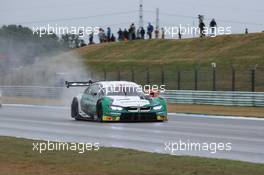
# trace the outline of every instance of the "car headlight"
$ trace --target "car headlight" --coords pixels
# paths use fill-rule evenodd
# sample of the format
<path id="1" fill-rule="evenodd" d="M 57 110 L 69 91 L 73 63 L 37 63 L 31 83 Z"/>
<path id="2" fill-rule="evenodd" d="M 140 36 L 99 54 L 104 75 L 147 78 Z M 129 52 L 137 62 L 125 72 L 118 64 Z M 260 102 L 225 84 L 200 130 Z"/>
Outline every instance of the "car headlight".
<path id="1" fill-rule="evenodd" d="M 124 109 L 122 107 L 116 106 L 110 106 L 111 109 L 115 111 L 122 111 Z"/>
<path id="2" fill-rule="evenodd" d="M 161 110 L 162 108 L 162 106 L 160 105 L 156 106 L 154 106 L 153 109 L 156 110 Z"/>

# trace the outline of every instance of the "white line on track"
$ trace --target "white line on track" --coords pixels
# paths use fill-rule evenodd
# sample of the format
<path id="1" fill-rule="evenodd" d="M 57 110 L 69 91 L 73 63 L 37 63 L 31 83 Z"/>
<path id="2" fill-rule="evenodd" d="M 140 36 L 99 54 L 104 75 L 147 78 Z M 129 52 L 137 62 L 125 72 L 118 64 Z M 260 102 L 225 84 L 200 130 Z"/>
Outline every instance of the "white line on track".
<path id="1" fill-rule="evenodd" d="M 224 119 L 239 120 L 245 120 L 260 121 L 264 121 L 264 118 L 249 117 L 231 116 L 226 116 L 214 115 L 198 114 L 193 114 L 177 113 L 167 113 L 170 115 L 185 117 L 191 117 L 204 118 L 219 119 Z"/>

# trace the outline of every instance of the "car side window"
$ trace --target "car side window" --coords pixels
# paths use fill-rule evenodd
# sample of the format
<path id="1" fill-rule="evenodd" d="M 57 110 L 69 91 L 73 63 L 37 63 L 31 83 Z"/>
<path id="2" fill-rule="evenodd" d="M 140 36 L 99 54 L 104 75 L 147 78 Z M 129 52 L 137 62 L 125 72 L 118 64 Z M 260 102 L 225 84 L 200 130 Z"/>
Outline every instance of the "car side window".
<path id="1" fill-rule="evenodd" d="M 105 93 L 101 92 L 100 86 L 97 84 L 95 84 L 91 86 L 85 90 L 85 94 L 88 95 L 92 95 L 97 94 L 97 96 L 101 96 Z"/>
<path id="2" fill-rule="evenodd" d="M 83 92 L 87 95 L 89 95 L 90 90 L 91 92 L 91 87 L 89 87 Z"/>
<path id="3" fill-rule="evenodd" d="M 97 84 L 95 84 L 91 86 L 90 95 L 98 94 L 96 95 L 98 95 L 99 89 L 99 85 Z"/>

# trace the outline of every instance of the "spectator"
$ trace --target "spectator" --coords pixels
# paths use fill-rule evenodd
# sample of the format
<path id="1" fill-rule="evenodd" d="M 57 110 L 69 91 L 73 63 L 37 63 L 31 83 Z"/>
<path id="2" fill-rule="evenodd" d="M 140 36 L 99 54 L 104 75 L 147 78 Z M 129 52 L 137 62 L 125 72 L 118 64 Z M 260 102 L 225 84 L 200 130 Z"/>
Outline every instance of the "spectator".
<path id="1" fill-rule="evenodd" d="M 215 34 L 216 30 L 217 24 L 214 18 L 213 18 L 211 22 L 210 23 L 211 32 L 211 36 L 216 36 L 216 32 Z"/>
<path id="2" fill-rule="evenodd" d="M 119 41 L 123 41 L 124 39 L 124 35 L 122 30 L 121 29 L 120 27 L 118 33 L 117 31 L 118 35 L 118 39 Z"/>
<path id="3" fill-rule="evenodd" d="M 164 28 L 161 28 L 161 38 L 164 39 L 165 39 L 165 32 Z"/>
<path id="4" fill-rule="evenodd" d="M 141 39 L 140 28 L 137 29 L 136 39 Z"/>
<path id="5" fill-rule="evenodd" d="M 149 23 L 147 29 L 147 33 L 149 37 L 149 39 L 152 39 L 152 35 L 154 28 L 151 24 L 152 23 Z"/>
<path id="6" fill-rule="evenodd" d="M 93 37 L 94 37 L 94 33 L 92 32 L 89 36 L 89 45 L 94 44 Z"/>
<path id="7" fill-rule="evenodd" d="M 155 34 L 155 38 L 158 39 L 159 37 L 159 31 L 158 27 L 156 27 Z"/>
<path id="8" fill-rule="evenodd" d="M 107 27 L 107 41 L 110 42 L 111 38 L 111 31 L 110 27 Z"/>
<path id="9" fill-rule="evenodd" d="M 111 42 L 115 42 L 116 41 L 116 37 L 114 35 L 113 33 L 110 39 Z"/>
<path id="10" fill-rule="evenodd" d="M 136 38 L 136 29 L 134 23 L 132 23 L 129 30 L 130 36 L 130 40 L 135 40 Z"/>
<path id="11" fill-rule="evenodd" d="M 103 42 L 107 42 L 107 37 L 104 30 L 102 30 L 102 36 Z"/>
<path id="12" fill-rule="evenodd" d="M 140 31 L 141 39 L 145 39 L 145 30 L 142 26 Z"/>
<path id="13" fill-rule="evenodd" d="M 128 40 L 132 40 L 132 30 L 131 25 L 129 29 L 128 28 L 128 32 L 129 36 L 128 34 Z"/>
<path id="14" fill-rule="evenodd" d="M 181 29 L 179 26 L 178 34 L 178 38 L 181 39 L 182 38 Z"/>
<path id="15" fill-rule="evenodd" d="M 200 31 L 200 37 L 204 37 L 205 35 L 204 31 L 205 27 L 204 21 L 203 23 L 202 21 L 199 25 Z"/>
<path id="16" fill-rule="evenodd" d="M 103 39 L 103 34 L 104 32 L 102 28 L 99 28 L 99 34 L 98 35 L 100 44 L 101 43 L 103 43 L 104 37 Z"/>
<path id="17" fill-rule="evenodd" d="M 245 29 L 245 34 L 248 34 L 248 28 Z"/>
<path id="18" fill-rule="evenodd" d="M 200 37 L 204 37 L 205 35 L 205 25 L 203 21 L 204 17 L 203 15 L 198 15 L 199 22 L 200 36 Z"/>
<path id="19" fill-rule="evenodd" d="M 124 28 L 123 36 L 124 34 L 124 39 L 125 41 L 129 40 L 129 33 L 126 28 L 125 30 Z"/>
<path id="20" fill-rule="evenodd" d="M 82 47 L 86 46 L 86 45 L 85 41 L 81 39 L 80 42 L 80 47 Z"/>

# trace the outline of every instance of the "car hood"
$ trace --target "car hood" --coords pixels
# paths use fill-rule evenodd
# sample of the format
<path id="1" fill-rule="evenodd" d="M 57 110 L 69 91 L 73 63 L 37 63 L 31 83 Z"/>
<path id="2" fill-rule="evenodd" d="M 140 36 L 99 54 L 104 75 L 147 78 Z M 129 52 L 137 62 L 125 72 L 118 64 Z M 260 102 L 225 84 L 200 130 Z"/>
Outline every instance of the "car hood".
<path id="1" fill-rule="evenodd" d="M 148 105 L 150 105 L 150 100 L 146 99 L 143 99 L 138 96 L 107 96 L 113 100 L 112 105 L 124 107 L 140 107 Z"/>

